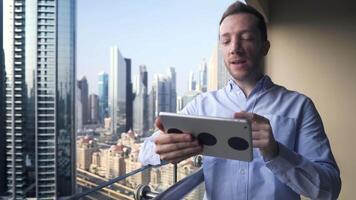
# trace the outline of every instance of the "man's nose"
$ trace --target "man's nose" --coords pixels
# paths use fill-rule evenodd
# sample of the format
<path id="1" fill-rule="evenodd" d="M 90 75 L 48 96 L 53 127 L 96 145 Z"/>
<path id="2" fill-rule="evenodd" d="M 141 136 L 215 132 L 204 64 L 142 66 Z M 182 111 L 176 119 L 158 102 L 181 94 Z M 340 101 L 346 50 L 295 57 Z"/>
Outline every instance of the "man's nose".
<path id="1" fill-rule="evenodd" d="M 242 47 L 241 40 L 237 39 L 235 39 L 231 44 L 230 49 L 230 53 L 233 54 L 238 54 L 242 52 Z"/>

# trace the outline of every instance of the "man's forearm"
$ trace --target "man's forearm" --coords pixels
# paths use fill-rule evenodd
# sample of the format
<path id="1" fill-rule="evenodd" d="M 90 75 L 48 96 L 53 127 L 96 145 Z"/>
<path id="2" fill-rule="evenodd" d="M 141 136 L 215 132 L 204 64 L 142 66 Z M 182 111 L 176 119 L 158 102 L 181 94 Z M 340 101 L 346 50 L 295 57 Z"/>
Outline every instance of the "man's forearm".
<path id="1" fill-rule="evenodd" d="M 297 193 L 310 198 L 315 199 L 337 199 L 341 188 L 341 182 L 337 168 L 332 163 L 319 161 L 314 162 L 309 160 L 287 148 L 283 144 L 279 144 L 279 155 L 271 161 L 266 162 L 266 166 L 276 175 L 279 180 L 287 185 Z"/>

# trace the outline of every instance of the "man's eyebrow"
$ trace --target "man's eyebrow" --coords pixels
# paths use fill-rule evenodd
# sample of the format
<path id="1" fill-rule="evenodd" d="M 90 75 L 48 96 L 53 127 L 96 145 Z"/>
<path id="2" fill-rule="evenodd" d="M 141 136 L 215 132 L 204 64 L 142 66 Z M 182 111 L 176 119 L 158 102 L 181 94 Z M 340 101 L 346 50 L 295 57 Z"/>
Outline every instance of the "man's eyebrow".
<path id="1" fill-rule="evenodd" d="M 225 33 L 219 36 L 223 37 L 227 37 L 230 36 L 230 33 Z"/>

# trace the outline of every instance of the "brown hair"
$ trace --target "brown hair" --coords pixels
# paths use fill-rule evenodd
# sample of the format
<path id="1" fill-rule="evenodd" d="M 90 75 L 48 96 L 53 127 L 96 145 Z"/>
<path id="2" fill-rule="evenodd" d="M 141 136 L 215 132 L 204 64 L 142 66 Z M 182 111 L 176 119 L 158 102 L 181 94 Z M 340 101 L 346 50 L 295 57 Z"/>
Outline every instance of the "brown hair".
<path id="1" fill-rule="evenodd" d="M 251 6 L 245 4 L 238 1 L 234 2 L 236 3 L 231 4 L 223 14 L 219 24 L 220 26 L 221 24 L 225 18 L 231 15 L 243 13 L 251 14 L 255 16 L 257 18 L 258 22 L 257 21 L 257 26 L 261 34 L 261 37 L 262 41 L 267 41 L 267 30 L 265 20 L 262 14 L 256 10 L 256 9 Z"/>

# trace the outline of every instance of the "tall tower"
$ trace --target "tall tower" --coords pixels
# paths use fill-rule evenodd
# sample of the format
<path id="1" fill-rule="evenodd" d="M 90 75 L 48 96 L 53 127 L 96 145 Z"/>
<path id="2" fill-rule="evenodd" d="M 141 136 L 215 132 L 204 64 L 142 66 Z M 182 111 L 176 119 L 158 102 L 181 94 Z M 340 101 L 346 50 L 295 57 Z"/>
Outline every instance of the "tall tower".
<path id="1" fill-rule="evenodd" d="M 155 109 L 154 113 L 156 118 L 158 116 L 159 112 L 170 112 L 171 104 L 171 80 L 169 77 L 169 76 L 161 74 L 155 74 L 154 77 L 153 86 L 155 89 L 155 98 L 156 96 L 155 103 Z"/>
<path id="2" fill-rule="evenodd" d="M 199 68 L 199 79 L 198 90 L 202 92 L 206 92 L 207 90 L 207 64 L 205 60 L 204 61 L 202 64 Z"/>
<path id="3" fill-rule="evenodd" d="M 170 67 L 168 71 L 168 76 L 170 80 L 170 107 L 169 112 L 171 112 L 175 113 L 176 111 L 177 94 L 176 89 L 176 74 L 175 69 L 174 67 Z"/>
<path id="4" fill-rule="evenodd" d="M 81 94 L 80 93 L 81 98 L 82 112 L 82 119 L 83 125 L 88 124 L 90 120 L 90 116 L 89 109 L 90 111 L 88 100 L 89 102 L 89 89 L 88 82 L 85 76 L 80 80 L 78 82 L 78 86 L 80 90 Z"/>
<path id="5" fill-rule="evenodd" d="M 136 75 L 135 82 L 135 97 L 133 105 L 134 109 L 133 116 L 133 130 L 138 133 L 142 134 L 148 131 L 148 97 L 147 90 L 148 85 L 147 84 L 148 80 L 147 73 L 148 75 L 147 70 L 145 65 L 140 65 L 139 68 L 139 73 L 137 77 Z"/>
<path id="6" fill-rule="evenodd" d="M 125 132 L 126 132 L 131 129 L 132 129 L 133 125 L 133 91 L 132 93 L 133 88 L 131 78 L 131 59 L 127 58 L 125 58 L 126 68 L 126 83 L 125 81 L 126 87 L 126 121 Z"/>
<path id="7" fill-rule="evenodd" d="M 208 75 L 208 89 L 206 90 L 210 91 L 217 90 L 221 88 L 227 83 L 231 76 L 230 75 L 227 69 L 226 69 L 222 54 L 221 53 L 217 46 L 213 49 L 209 64 Z"/>
<path id="8" fill-rule="evenodd" d="M 109 108 L 110 116 L 112 120 L 111 126 L 111 130 L 113 134 L 120 134 L 126 131 L 126 109 L 127 93 L 127 89 L 126 85 L 127 81 L 126 62 L 124 58 L 121 54 L 117 46 L 115 46 L 110 49 L 110 67 L 109 90 Z"/>
<path id="9" fill-rule="evenodd" d="M 13 199 L 22 199 L 29 197 L 40 199 L 54 199 L 59 197 L 72 195 L 75 191 L 75 89 L 76 85 L 75 54 L 76 13 L 76 2 L 72 0 L 40 0 L 36 1 L 14 0 L 6 0 L 4 6 L 4 42 L 6 84 L 6 139 L 6 168 L 7 174 L 6 181 L 9 197 Z"/>
<path id="10" fill-rule="evenodd" d="M 189 76 L 188 82 L 189 80 L 188 87 L 188 91 L 195 91 L 196 89 L 196 82 L 194 78 L 194 72 L 192 71 L 190 71 Z"/>
<path id="11" fill-rule="evenodd" d="M 5 121 L 5 69 L 3 51 L 3 38 L 1 35 L 0 40 L 0 180 L 6 180 L 6 169 L 5 171 L 6 163 L 6 148 Z M 0 0 L 0 30 L 2 34 L 3 32 L 3 2 L 4 1 Z M 6 190 L 6 181 L 0 181 L 0 197 Z"/>
<path id="12" fill-rule="evenodd" d="M 92 95 L 89 95 L 89 108 L 90 122 L 91 124 L 95 124 L 99 122 L 99 99 L 98 95 L 94 94 L 90 94 Z"/>
<path id="13" fill-rule="evenodd" d="M 103 122 L 105 117 L 108 117 L 108 74 L 104 72 L 102 72 L 98 74 L 98 86 L 99 104 L 99 119 L 102 124 Z"/>

